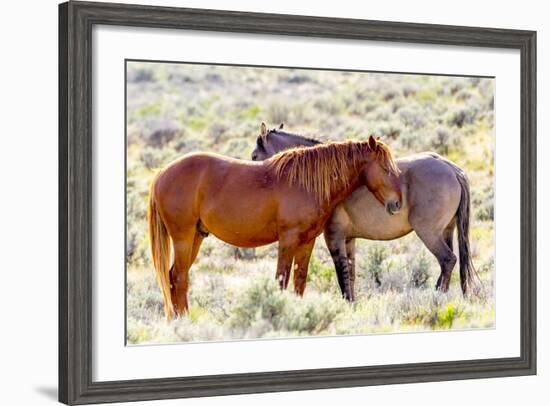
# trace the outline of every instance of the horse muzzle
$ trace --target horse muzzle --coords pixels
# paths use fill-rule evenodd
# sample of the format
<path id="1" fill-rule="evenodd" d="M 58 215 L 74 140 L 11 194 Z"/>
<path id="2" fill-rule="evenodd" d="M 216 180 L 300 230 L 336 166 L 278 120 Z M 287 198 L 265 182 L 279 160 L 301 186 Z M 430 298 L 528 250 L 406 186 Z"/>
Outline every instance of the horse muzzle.
<path id="1" fill-rule="evenodd" d="M 401 207 L 401 202 L 398 200 L 394 200 L 396 201 L 388 201 L 386 204 L 386 210 L 389 215 L 393 215 L 398 213 L 400 211 Z"/>

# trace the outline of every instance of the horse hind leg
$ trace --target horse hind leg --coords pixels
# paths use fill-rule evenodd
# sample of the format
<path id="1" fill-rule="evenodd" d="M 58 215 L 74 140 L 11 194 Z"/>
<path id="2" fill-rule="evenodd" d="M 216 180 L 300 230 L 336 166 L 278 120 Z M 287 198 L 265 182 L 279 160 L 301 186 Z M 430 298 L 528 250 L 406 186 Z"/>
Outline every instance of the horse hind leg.
<path id="1" fill-rule="evenodd" d="M 417 231 L 417 234 L 421 239 L 429 250 L 437 259 L 441 269 L 441 273 L 436 284 L 436 289 L 444 292 L 448 291 L 452 272 L 457 260 L 456 256 L 448 244 L 450 240 L 452 246 L 452 241 L 445 232 L 435 233 L 430 233 L 424 234 Z"/>
<path id="2" fill-rule="evenodd" d="M 453 243 L 454 237 L 454 233 L 456 226 L 456 222 L 454 218 L 449 224 L 443 231 L 443 237 L 447 245 L 450 249 L 452 251 L 454 250 Z"/>
<path id="3" fill-rule="evenodd" d="M 450 251 L 450 253 L 447 251 L 442 254 L 436 255 L 440 264 L 442 270 L 440 275 L 436 284 L 436 289 L 444 292 L 448 291 L 452 272 L 457 261 L 456 256 L 453 251 L 453 238 L 455 226 L 454 220 L 443 230 L 442 237 Z M 441 251 L 445 251 L 443 248 Z"/>
<path id="4" fill-rule="evenodd" d="M 299 296 L 303 296 L 307 282 L 307 278 L 308 268 L 311 256 L 315 241 L 315 238 L 309 242 L 300 246 L 296 251 L 294 259 L 294 278 L 293 278 L 295 293 L 299 295 Z"/>
<path id="5" fill-rule="evenodd" d="M 180 316 L 184 314 L 188 311 L 189 270 L 197 255 L 204 236 L 204 235 L 193 229 L 173 240 L 174 254 L 174 263 L 170 273 L 172 300 L 174 304 L 174 308 L 176 315 Z"/>

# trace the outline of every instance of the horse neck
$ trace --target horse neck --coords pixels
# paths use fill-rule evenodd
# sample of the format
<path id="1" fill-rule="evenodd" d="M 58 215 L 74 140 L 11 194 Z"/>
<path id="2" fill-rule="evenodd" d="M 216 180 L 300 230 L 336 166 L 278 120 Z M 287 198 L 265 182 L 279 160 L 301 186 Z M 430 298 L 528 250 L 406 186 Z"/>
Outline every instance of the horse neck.
<path id="1" fill-rule="evenodd" d="M 331 188 L 330 195 L 330 199 L 322 204 L 327 206 L 326 208 L 331 211 L 339 204 L 352 194 L 357 188 L 361 186 L 361 180 L 360 180 L 362 171 L 364 170 L 365 164 L 360 164 L 350 168 L 349 181 L 347 184 L 338 181 L 334 182 Z"/>
<path id="2" fill-rule="evenodd" d="M 274 160 L 270 160 L 268 166 L 273 166 L 276 176 L 285 176 L 291 185 L 296 183 L 304 187 L 307 192 L 313 193 L 321 207 L 326 208 L 334 207 L 352 193 L 360 184 L 360 178 L 361 172 L 369 160 L 369 153 L 360 145 L 351 142 L 325 145 L 318 148 L 310 148 L 295 150 L 278 156 Z"/>
<path id="3" fill-rule="evenodd" d="M 329 189 L 330 197 L 323 202 L 328 207 L 326 208 L 332 209 L 348 197 L 356 189 L 362 184 L 361 175 L 370 159 L 370 154 L 366 149 L 361 149 L 358 153 L 357 149 L 352 155 L 354 155 L 355 161 L 348 161 L 343 167 L 339 164 L 337 168 L 339 177 L 331 179 L 331 183 Z M 357 148 L 352 144 L 348 144 L 348 148 Z"/>
<path id="4" fill-rule="evenodd" d="M 312 146 L 320 144 L 321 142 L 316 140 L 304 137 L 300 135 L 289 133 L 285 133 L 285 135 L 289 140 L 289 141 L 297 146 Z"/>
<path id="5" fill-rule="evenodd" d="M 308 147 L 320 144 L 322 142 L 311 139 L 306 138 L 296 134 L 280 132 L 275 134 L 277 137 L 278 142 L 274 149 L 278 152 L 290 148 L 302 146 Z"/>

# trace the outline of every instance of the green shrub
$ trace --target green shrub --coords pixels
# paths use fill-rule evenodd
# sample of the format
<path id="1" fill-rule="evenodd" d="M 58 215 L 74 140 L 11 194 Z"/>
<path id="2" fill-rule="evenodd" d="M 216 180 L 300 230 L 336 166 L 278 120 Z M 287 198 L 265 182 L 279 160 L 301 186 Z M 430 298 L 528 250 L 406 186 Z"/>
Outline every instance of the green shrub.
<path id="1" fill-rule="evenodd" d="M 381 283 L 381 275 L 384 270 L 383 263 L 386 258 L 388 253 L 387 249 L 384 245 L 380 244 L 373 243 L 369 248 L 367 254 L 368 267 L 367 270 L 368 273 L 374 281 L 377 287 L 380 287 Z"/>
<path id="2" fill-rule="evenodd" d="M 242 296 L 236 304 L 231 310 L 230 325 L 234 328 L 245 328 L 250 327 L 253 322 L 259 318 L 265 319 L 273 323 L 275 319 L 283 316 L 287 306 L 288 299 L 287 295 L 280 291 L 275 279 L 262 278 L 257 282 L 251 285 L 248 289 L 243 292 Z"/>
<path id="3" fill-rule="evenodd" d="M 411 265 L 411 275 L 410 282 L 412 287 L 417 288 L 426 288 L 430 277 L 430 264 L 429 260 L 423 250 L 415 259 Z"/>
<path id="4" fill-rule="evenodd" d="M 299 335 L 306 334 L 323 334 L 335 320 L 339 314 L 343 313 L 346 309 L 347 305 L 343 300 L 335 300 L 324 295 L 309 295 L 301 299 L 295 297 L 291 298 L 292 306 L 287 307 L 284 317 L 276 318 L 275 328 L 285 331 L 295 332 Z"/>
<path id="5" fill-rule="evenodd" d="M 315 252 L 313 252 L 310 261 L 308 271 L 308 285 L 311 285 L 318 290 L 322 292 L 333 290 L 337 285 L 336 272 L 333 264 L 331 259 L 330 264 L 324 264 L 320 261 Z"/>
<path id="6" fill-rule="evenodd" d="M 494 189 L 492 185 L 489 185 L 482 189 L 476 188 L 471 191 L 473 211 L 476 219 L 482 221 L 492 221 L 494 218 Z"/>
<path id="7" fill-rule="evenodd" d="M 270 278 L 262 278 L 249 287 L 231 310 L 229 325 L 233 328 L 239 330 L 246 330 L 259 323 L 263 325 L 269 324 L 274 331 L 292 332 L 298 335 L 317 333 L 322 333 L 347 306 L 344 301 L 335 301 L 329 296 L 311 294 L 301 298 L 290 292 L 280 290 L 276 281 Z"/>
<path id="8" fill-rule="evenodd" d="M 456 318 L 460 317 L 461 311 L 457 306 L 452 303 L 449 303 L 442 309 L 438 311 L 436 320 L 435 327 L 441 329 L 451 329 Z"/>

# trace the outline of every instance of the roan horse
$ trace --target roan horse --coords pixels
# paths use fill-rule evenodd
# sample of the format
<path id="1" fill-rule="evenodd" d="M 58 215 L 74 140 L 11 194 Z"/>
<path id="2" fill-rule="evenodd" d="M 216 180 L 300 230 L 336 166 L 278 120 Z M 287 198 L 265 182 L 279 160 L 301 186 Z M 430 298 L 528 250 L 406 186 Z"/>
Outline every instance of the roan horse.
<path id="1" fill-rule="evenodd" d="M 197 255 L 203 238 L 210 233 L 230 244 L 241 247 L 255 247 L 279 241 L 276 277 L 282 290 L 287 287 L 293 262 L 295 291 L 301 296 L 304 292 L 309 261 L 315 239 L 323 230 L 324 225 L 336 206 L 361 185 L 365 185 L 377 195 L 389 211 L 398 211 L 401 204 L 401 196 L 397 181 L 398 171 L 389 148 L 382 142 L 370 137 L 368 141 L 356 142 L 352 141 L 328 143 L 309 148 L 298 148 L 282 152 L 263 162 L 244 161 L 211 153 L 190 153 L 171 163 L 157 174 L 151 184 L 148 211 L 149 231 L 154 268 L 164 298 L 166 318 L 170 319 L 187 311 L 188 272 Z M 171 244 L 174 251 L 174 263 L 170 266 Z M 262 123 L 261 134 L 267 134 L 266 125 Z"/>
<path id="2" fill-rule="evenodd" d="M 361 187 L 356 190 L 336 208 L 332 216 L 325 225 L 324 234 L 327 246 L 334 261 L 339 284 L 345 299 L 354 300 L 355 264 L 355 238 L 363 238 L 373 240 L 390 240 L 402 237 L 413 230 L 439 262 L 441 273 L 436 284 L 436 289 L 448 291 L 452 271 L 457 261 L 453 248 L 453 240 L 454 228 L 458 229 L 458 240 L 461 287 L 464 295 L 471 289 L 475 270 L 471 261 L 469 239 L 470 200 L 469 182 L 465 174 L 458 166 L 435 153 L 423 153 L 395 160 L 400 170 L 400 181 L 403 200 L 402 211 L 391 216 L 382 209 L 375 197 L 367 188 Z M 317 140 L 282 131 L 283 123 L 278 129 L 273 129 L 266 134 L 257 138 L 257 144 L 252 154 L 253 161 L 264 160 L 281 151 L 298 146 L 315 146 L 322 143 Z M 352 293 L 350 297 L 346 293 L 348 282 Z"/>

